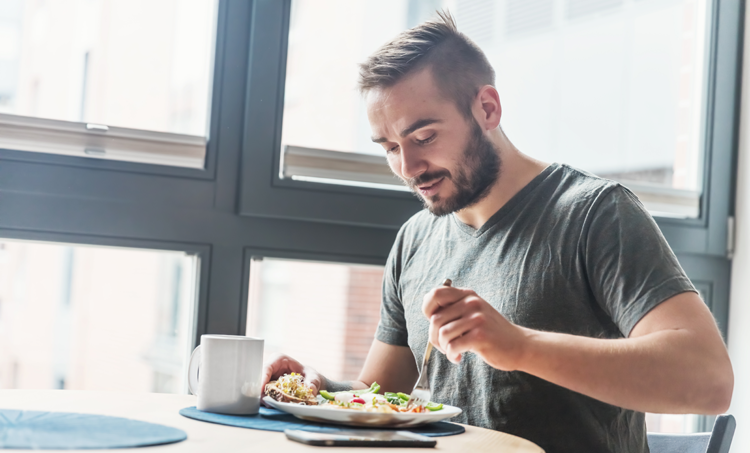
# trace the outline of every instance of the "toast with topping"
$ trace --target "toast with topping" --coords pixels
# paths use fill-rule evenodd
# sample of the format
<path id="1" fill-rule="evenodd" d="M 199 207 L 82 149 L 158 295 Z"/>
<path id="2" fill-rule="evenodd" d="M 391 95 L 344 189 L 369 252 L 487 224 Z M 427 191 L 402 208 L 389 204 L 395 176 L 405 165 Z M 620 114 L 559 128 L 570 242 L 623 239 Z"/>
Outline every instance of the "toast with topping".
<path id="1" fill-rule="evenodd" d="M 318 405 L 317 399 L 312 389 L 303 383 L 303 377 L 297 373 L 292 373 L 280 377 L 278 380 L 269 382 L 265 387 L 265 394 L 277 401 L 282 402 L 293 403 L 307 405 Z"/>

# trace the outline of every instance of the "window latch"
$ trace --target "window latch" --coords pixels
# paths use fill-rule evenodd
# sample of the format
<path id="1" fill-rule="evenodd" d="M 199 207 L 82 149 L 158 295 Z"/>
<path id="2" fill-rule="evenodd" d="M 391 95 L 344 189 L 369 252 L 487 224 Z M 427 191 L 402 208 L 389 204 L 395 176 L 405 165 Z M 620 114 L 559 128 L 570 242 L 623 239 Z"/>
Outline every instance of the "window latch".
<path id="1" fill-rule="evenodd" d="M 110 129 L 109 128 L 108 126 L 99 124 L 87 123 L 86 125 L 86 129 L 88 130 L 102 132 L 106 132 Z"/>
<path id="2" fill-rule="evenodd" d="M 735 216 L 729 216 L 727 220 L 727 258 L 731 260 L 733 257 L 735 246 Z"/>

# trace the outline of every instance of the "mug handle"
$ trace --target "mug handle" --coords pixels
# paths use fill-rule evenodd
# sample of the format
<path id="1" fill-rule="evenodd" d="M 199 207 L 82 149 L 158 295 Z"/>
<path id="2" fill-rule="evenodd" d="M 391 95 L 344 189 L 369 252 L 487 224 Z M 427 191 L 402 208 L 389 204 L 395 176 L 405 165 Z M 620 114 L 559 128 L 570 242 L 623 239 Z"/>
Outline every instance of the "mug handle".
<path id="1" fill-rule="evenodd" d="M 189 362 L 188 373 L 188 383 L 189 391 L 194 395 L 198 396 L 198 384 L 199 368 L 201 360 L 201 350 L 200 352 L 201 345 L 198 345 L 194 350 L 192 354 Z"/>

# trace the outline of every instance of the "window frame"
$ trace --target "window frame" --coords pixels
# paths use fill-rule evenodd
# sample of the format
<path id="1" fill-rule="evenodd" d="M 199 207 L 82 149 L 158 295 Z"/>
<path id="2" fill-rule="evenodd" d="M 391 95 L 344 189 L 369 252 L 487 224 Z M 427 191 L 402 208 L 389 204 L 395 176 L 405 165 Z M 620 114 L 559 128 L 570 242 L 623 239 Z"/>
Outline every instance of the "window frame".
<path id="1" fill-rule="evenodd" d="M 678 254 L 699 254 L 718 257 L 727 257 L 730 247 L 729 224 L 733 215 L 736 159 L 739 127 L 739 104 L 741 85 L 743 35 L 744 31 L 744 0 L 709 0 L 711 7 L 709 33 L 706 108 L 703 162 L 703 188 L 700 205 L 702 214 L 697 219 L 678 219 L 663 217 L 654 218 L 673 249 Z"/>
<path id="2" fill-rule="evenodd" d="M 108 154 L 131 153 L 135 152 L 148 156 L 153 156 L 152 160 L 161 160 L 161 163 L 150 162 L 154 165 L 197 169 L 203 170 L 205 163 L 206 138 L 204 137 L 86 123 L 55 120 L 50 119 L 6 114 L 0 114 L 0 145 L 15 142 L 15 146 L 5 145 L 14 149 L 51 154 L 93 158 L 99 160 L 111 160 L 140 163 L 147 163 L 137 159 L 113 158 Z M 190 159 L 184 155 L 201 153 L 205 154 L 197 165 L 190 165 L 166 162 L 169 160 Z M 61 152 L 44 150 L 62 147 Z M 192 160 L 197 162 L 199 158 L 195 157 Z"/>

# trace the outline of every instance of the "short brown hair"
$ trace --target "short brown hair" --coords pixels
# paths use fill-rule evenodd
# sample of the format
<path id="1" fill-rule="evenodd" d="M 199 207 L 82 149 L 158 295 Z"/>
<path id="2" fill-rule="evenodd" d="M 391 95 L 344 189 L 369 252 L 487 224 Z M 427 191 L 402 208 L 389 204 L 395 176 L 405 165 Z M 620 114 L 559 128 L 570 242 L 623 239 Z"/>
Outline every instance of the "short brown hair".
<path id="1" fill-rule="evenodd" d="M 460 112 L 468 118 L 472 118 L 471 105 L 480 88 L 485 85 L 495 85 L 495 72 L 482 50 L 464 34 L 459 32 L 452 16 L 446 11 L 437 11 L 438 17 L 403 32 L 394 39 L 381 47 L 360 65 L 358 86 L 362 94 L 372 89 L 392 87 L 410 73 L 429 67 L 440 89 L 450 99 L 454 100 Z"/>

